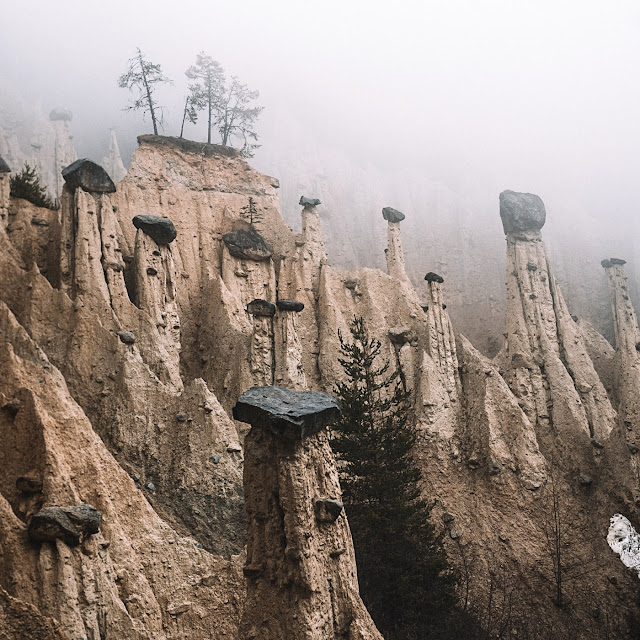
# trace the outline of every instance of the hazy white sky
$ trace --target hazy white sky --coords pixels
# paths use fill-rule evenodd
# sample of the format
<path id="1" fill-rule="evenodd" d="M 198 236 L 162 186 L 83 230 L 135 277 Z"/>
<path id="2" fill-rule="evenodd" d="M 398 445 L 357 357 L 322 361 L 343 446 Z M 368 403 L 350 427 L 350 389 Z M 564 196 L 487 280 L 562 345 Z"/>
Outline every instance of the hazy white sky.
<path id="1" fill-rule="evenodd" d="M 107 127 L 118 125 L 125 148 L 132 145 L 133 133 L 148 128 L 137 116 L 120 111 L 128 96 L 115 82 L 138 45 L 176 82 L 158 95 L 167 104 L 165 133 L 174 135 L 179 129 L 180 105 L 186 84 L 184 70 L 203 49 L 261 93 L 264 115 L 265 144 L 277 144 L 277 137 L 268 133 L 280 130 L 294 117 L 309 134 L 341 147 L 348 154 L 396 167 L 414 161 L 424 165 L 425 171 L 462 188 L 480 182 L 490 188 L 511 188 L 543 192 L 556 189 L 587 192 L 596 209 L 634 207 L 640 194 L 637 182 L 640 139 L 638 73 L 640 58 L 640 3 L 629 1 L 557 0 L 445 1 L 275 1 L 269 2 L 123 1 L 103 2 L 38 0 L 27 3 L 4 3 L 0 13 L 0 86 L 15 86 L 29 99 L 40 97 L 47 108 L 59 104 L 71 107 L 79 146 L 92 151 L 90 136 L 103 140 Z"/>

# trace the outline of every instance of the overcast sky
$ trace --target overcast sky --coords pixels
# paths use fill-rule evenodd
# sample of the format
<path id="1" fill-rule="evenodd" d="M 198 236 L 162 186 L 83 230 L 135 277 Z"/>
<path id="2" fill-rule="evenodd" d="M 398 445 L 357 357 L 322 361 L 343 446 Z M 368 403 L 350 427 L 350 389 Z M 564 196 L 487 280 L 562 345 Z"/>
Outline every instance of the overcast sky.
<path id="1" fill-rule="evenodd" d="M 157 95 L 167 105 L 165 134 L 179 132 L 180 108 L 186 85 L 184 71 L 203 49 L 261 94 L 260 103 L 266 106 L 262 125 L 265 145 L 278 145 L 278 134 L 295 121 L 297 130 L 335 146 L 351 157 L 397 168 L 410 163 L 456 188 L 519 189 L 547 194 L 563 192 L 580 194 L 598 215 L 634 214 L 639 195 L 640 97 L 638 74 L 640 59 L 640 3 L 631 1 L 556 0 L 446 1 L 265 1 L 221 2 L 182 0 L 178 2 L 121 0 L 108 2 L 34 0 L 30 2 L 5 2 L 0 10 L 0 87 L 15 87 L 29 100 L 41 99 L 46 109 L 60 104 L 73 110 L 76 142 L 81 154 L 95 155 L 110 126 L 116 125 L 124 150 L 134 148 L 134 134 L 150 128 L 139 116 L 121 111 L 128 99 L 127 92 L 116 87 L 117 78 L 138 45 L 176 83 Z M 187 134 L 202 137 L 204 133 L 196 129 Z"/>

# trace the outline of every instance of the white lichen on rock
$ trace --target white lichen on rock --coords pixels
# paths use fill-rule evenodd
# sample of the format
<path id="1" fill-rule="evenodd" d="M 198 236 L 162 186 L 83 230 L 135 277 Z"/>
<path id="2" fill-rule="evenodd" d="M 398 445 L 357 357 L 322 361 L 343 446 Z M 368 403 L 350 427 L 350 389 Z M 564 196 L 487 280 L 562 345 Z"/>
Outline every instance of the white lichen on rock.
<path id="1" fill-rule="evenodd" d="M 620 514 L 615 514 L 610 520 L 610 525 L 607 537 L 607 541 L 612 550 L 619 555 L 624 565 L 636 572 L 640 578 L 640 535 L 631 524 L 626 517 Z"/>

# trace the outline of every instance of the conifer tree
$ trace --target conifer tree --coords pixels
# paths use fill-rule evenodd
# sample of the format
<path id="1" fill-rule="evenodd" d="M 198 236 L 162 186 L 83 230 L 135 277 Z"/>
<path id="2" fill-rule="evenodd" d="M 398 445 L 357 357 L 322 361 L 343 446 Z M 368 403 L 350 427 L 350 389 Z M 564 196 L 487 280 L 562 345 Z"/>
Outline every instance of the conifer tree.
<path id="1" fill-rule="evenodd" d="M 339 334 L 342 357 L 339 361 L 347 378 L 335 386 L 334 392 L 342 402 L 342 418 L 334 427 L 332 446 L 339 460 L 343 498 L 353 537 L 361 596 L 377 626 L 387 640 L 435 637 L 435 629 L 454 607 L 457 576 L 448 564 L 441 537 L 437 535 L 429 520 L 431 508 L 420 496 L 419 482 L 421 475 L 413 460 L 412 451 L 418 434 L 409 417 L 409 394 L 403 389 L 398 372 L 389 372 L 389 362 L 382 362 L 380 341 L 370 337 L 362 317 L 355 317 L 350 326 L 351 342 Z"/>
<path id="2" fill-rule="evenodd" d="M 52 209 L 57 208 L 55 204 L 48 195 L 46 189 L 40 182 L 35 168 L 31 168 L 29 164 L 25 163 L 23 170 L 10 178 L 10 195 L 17 198 L 21 198 L 27 200 L 37 206 Z"/>
<path id="3" fill-rule="evenodd" d="M 263 215 L 257 211 L 257 206 L 255 200 L 251 197 L 249 197 L 248 204 L 241 208 L 241 217 L 248 221 L 252 229 L 255 230 L 255 225 L 259 224 L 263 220 Z"/>

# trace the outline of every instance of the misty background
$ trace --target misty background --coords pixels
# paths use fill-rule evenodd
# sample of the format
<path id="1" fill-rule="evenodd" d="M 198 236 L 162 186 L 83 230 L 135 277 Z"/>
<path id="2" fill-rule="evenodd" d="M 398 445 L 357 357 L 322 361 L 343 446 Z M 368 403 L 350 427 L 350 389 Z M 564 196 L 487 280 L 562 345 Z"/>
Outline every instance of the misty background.
<path id="1" fill-rule="evenodd" d="M 78 155 L 99 161 L 106 154 L 110 128 L 115 129 L 125 165 L 136 147 L 136 135 L 153 131 L 140 112 L 123 112 L 131 96 L 116 84 L 138 46 L 175 84 L 157 88 L 157 101 L 164 106 L 164 135 L 178 135 L 188 82 L 184 72 L 202 50 L 221 62 L 224 70 L 260 92 L 259 104 L 266 106 L 257 128 L 262 146 L 250 164 L 280 179 L 283 216 L 295 229 L 299 222 L 298 198 L 302 194 L 322 199 L 329 258 L 335 265 L 351 268 L 384 265 L 385 228 L 379 208 L 392 205 L 408 214 L 402 228 L 409 274 L 418 287 L 427 270 L 444 274 L 453 323 L 489 354 L 498 350 L 504 318 L 504 237 L 498 213 L 498 193 L 505 189 L 537 193 L 545 202 L 548 216 L 543 235 L 550 249 L 557 278 L 573 312 L 590 319 L 607 337 L 612 337 L 606 283 L 600 260 L 611 256 L 625 258 L 636 305 L 639 276 L 637 204 L 639 200 L 640 96 L 638 85 L 640 6 L 637 2 L 556 1 L 334 2 L 132 2 L 91 3 L 65 0 L 55 3 L 38 0 L 27 4 L 5 3 L 0 14 L 0 128 L 16 128 L 24 115 L 63 106 L 73 111 L 72 131 Z M 195 126 L 186 124 L 185 138 L 206 140 L 204 118 Z"/>

